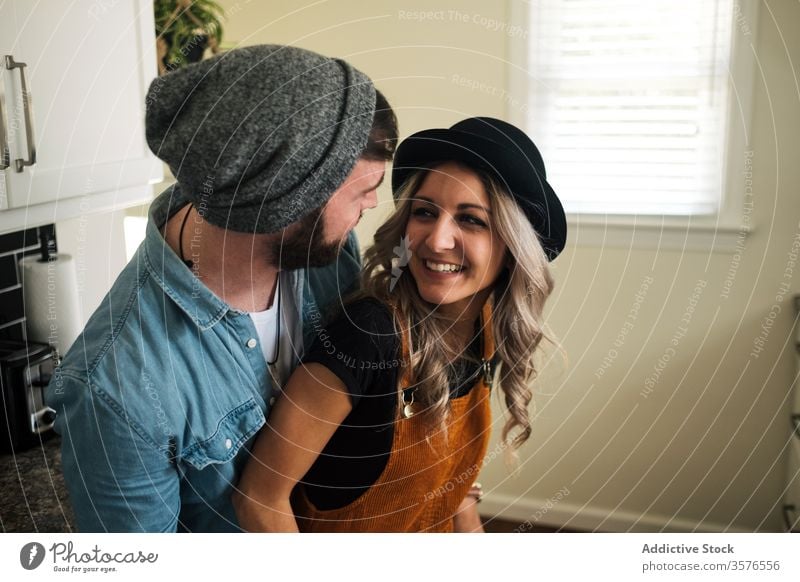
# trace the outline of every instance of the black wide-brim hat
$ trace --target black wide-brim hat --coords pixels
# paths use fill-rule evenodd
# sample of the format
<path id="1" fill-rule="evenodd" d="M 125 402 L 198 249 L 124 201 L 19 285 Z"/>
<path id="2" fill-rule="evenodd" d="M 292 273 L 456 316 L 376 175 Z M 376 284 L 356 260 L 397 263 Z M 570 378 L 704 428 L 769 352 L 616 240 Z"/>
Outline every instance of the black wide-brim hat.
<path id="1" fill-rule="evenodd" d="M 540 153 L 531 139 L 522 131 L 509 123 L 489 117 L 476 117 L 460 121 L 448 129 L 431 129 L 418 132 L 407 138 L 398 146 L 393 164 L 392 187 L 396 198 L 404 183 L 416 172 L 449 161 L 456 161 L 489 172 L 510 193 L 533 225 L 550 262 L 565 248 L 567 233 L 566 216 L 562 205 L 555 192 L 547 181 L 544 163 Z"/>

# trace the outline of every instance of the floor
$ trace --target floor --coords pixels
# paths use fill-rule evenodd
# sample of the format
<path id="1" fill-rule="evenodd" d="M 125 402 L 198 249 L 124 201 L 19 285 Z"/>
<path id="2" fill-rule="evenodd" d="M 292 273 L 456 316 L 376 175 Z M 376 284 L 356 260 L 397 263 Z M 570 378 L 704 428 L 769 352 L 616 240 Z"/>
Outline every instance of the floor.
<path id="1" fill-rule="evenodd" d="M 489 518 L 483 517 L 484 524 L 484 528 L 487 533 L 574 533 L 574 530 L 566 530 L 543 526 L 527 524 L 495 518 Z"/>

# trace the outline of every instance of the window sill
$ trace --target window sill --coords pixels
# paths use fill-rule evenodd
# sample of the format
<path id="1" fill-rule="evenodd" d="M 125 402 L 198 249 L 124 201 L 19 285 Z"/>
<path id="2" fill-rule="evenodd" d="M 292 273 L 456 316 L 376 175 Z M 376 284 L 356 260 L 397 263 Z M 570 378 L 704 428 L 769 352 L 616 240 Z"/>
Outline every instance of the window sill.
<path id="1" fill-rule="evenodd" d="M 659 249 L 664 250 L 715 252 L 733 254 L 742 248 L 747 237 L 752 231 L 751 227 L 709 216 L 677 217 L 606 216 L 579 214 L 568 214 L 567 218 L 569 238 L 568 244 L 582 247 L 605 248 L 627 248 L 633 250 Z"/>

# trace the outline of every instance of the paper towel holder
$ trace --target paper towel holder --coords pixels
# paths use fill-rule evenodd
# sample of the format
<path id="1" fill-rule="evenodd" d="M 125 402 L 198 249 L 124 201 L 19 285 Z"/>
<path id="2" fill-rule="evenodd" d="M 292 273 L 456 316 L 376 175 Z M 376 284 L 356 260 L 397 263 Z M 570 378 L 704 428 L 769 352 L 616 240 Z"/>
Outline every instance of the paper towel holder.
<path id="1" fill-rule="evenodd" d="M 37 232 L 39 239 L 38 252 L 24 256 L 19 260 L 20 280 L 22 286 L 25 321 L 28 340 L 49 344 L 56 349 L 60 357 L 66 353 L 83 328 L 79 312 L 79 289 L 74 259 L 70 255 L 57 253 L 54 224 L 38 228 Z"/>
<path id="2" fill-rule="evenodd" d="M 51 224 L 38 227 L 38 233 L 40 245 L 40 257 L 39 262 L 47 262 L 51 260 L 51 256 L 55 256 L 57 252 L 57 245 L 55 235 L 55 226 Z"/>

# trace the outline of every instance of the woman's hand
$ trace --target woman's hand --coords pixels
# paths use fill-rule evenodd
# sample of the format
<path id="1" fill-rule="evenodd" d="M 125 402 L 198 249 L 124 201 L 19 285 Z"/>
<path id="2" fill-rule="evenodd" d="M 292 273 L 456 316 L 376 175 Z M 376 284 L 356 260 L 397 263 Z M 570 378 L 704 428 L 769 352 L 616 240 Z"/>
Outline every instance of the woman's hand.
<path id="1" fill-rule="evenodd" d="M 264 500 L 258 501 L 239 491 L 235 491 L 232 500 L 238 518 L 240 527 L 244 530 L 250 532 L 275 532 L 294 533 L 299 531 L 288 499 L 280 499 L 272 501 Z"/>
<path id="2" fill-rule="evenodd" d="M 232 500 L 241 527 L 246 531 L 275 532 L 294 532 L 299 531 L 290 504 L 290 495 L 297 482 L 306 474 L 352 407 L 346 387 L 338 377 L 321 364 L 300 365 L 291 376 L 283 393 L 276 403 L 265 426 L 259 434 Z"/>

